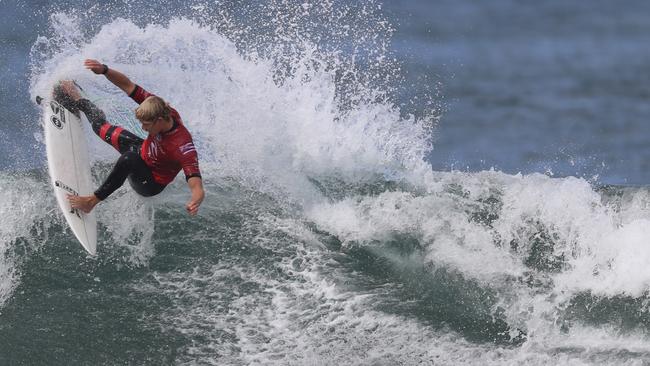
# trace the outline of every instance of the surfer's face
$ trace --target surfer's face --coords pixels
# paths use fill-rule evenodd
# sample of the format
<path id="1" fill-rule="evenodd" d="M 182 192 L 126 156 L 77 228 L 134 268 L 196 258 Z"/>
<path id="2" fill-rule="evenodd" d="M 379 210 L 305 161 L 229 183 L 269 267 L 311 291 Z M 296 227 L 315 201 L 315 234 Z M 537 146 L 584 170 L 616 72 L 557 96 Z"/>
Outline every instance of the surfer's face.
<path id="1" fill-rule="evenodd" d="M 151 121 L 146 121 L 140 120 L 142 129 L 146 132 L 151 136 L 158 134 L 162 124 L 160 123 L 161 117 Z"/>

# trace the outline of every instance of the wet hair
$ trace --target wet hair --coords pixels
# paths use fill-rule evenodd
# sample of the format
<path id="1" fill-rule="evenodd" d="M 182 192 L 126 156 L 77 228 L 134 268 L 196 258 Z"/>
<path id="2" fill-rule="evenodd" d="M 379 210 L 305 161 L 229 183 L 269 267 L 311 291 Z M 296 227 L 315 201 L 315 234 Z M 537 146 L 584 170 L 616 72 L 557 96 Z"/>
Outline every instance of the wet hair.
<path id="1" fill-rule="evenodd" d="M 170 105 L 161 98 L 157 96 L 149 96 L 141 103 L 139 107 L 135 109 L 135 114 L 137 119 L 141 121 L 153 121 L 160 117 L 166 120 L 168 120 L 170 116 Z"/>

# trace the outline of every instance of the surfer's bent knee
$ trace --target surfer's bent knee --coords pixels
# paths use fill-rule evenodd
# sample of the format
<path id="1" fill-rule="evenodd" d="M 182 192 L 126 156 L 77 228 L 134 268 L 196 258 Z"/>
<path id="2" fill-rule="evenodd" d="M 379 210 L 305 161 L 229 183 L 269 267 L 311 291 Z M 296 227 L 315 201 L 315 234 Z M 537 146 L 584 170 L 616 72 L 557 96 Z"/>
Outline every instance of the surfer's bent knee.
<path id="1" fill-rule="evenodd" d="M 134 167 L 136 163 L 140 160 L 142 160 L 138 153 L 134 151 L 129 150 L 125 152 L 121 154 L 121 155 L 116 163 L 116 165 L 126 165 L 132 168 Z"/>

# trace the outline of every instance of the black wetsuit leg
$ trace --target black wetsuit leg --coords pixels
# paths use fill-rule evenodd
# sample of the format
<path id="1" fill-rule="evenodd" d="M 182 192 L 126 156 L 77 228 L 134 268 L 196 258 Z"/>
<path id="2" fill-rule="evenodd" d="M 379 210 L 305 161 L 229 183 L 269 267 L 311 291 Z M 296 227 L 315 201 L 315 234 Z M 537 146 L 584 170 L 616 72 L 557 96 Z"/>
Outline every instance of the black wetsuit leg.
<path id="1" fill-rule="evenodd" d="M 120 187 L 121 187 L 128 176 L 129 182 L 133 189 L 139 194 L 146 197 L 152 196 L 161 193 L 165 186 L 155 182 L 152 174 L 149 168 L 140 156 L 138 152 L 130 151 L 125 151 L 117 161 L 111 172 L 104 182 L 93 194 L 102 201 Z"/>
<path id="2" fill-rule="evenodd" d="M 79 109 L 83 111 L 90 123 L 94 132 L 103 140 L 112 146 L 121 153 L 128 151 L 138 151 L 144 140 L 127 130 L 121 128 L 121 127 L 110 124 L 107 120 L 104 112 L 87 99 L 79 99 L 76 104 Z"/>
<path id="3" fill-rule="evenodd" d="M 91 102 L 86 99 L 80 99 L 76 104 L 84 113 L 91 124 L 94 132 L 103 140 L 112 146 L 122 154 L 104 182 L 94 193 L 97 198 L 103 200 L 124 184 L 127 177 L 131 186 L 138 194 L 147 197 L 160 193 L 167 186 L 155 182 L 151 170 L 140 156 L 140 148 L 144 140 L 129 131 L 107 123 L 105 114 Z"/>

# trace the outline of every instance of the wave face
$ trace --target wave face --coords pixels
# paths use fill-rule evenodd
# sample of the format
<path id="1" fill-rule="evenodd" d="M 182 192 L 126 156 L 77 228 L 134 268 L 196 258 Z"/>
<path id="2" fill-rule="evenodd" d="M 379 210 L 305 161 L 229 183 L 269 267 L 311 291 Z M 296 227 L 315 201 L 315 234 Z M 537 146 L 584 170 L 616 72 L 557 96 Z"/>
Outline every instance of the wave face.
<path id="1" fill-rule="evenodd" d="M 379 4 L 347 5 L 334 2 L 296 4 L 280 1 L 261 6 L 219 7 L 191 3 L 173 15 L 156 8 L 150 13 L 112 4 L 107 11 L 110 17 L 98 23 L 99 10 L 53 12 L 48 35 L 38 38 L 32 49 L 31 96 L 45 94 L 55 80 L 73 77 L 113 121 L 137 129 L 130 114 L 134 105 L 103 78 L 81 69 L 82 59 L 93 56 L 131 76 L 136 82 L 162 96 L 178 109 L 196 140 L 208 195 L 198 218 L 188 218 L 182 206 L 189 197 L 181 178 L 155 199 L 142 199 L 125 187 L 97 208 L 100 227 L 97 258 L 87 258 L 63 221 L 50 192 L 44 170 L 0 175 L 3 221 L 0 227 L 0 359 L 8 364 L 41 363 L 272 365 L 517 364 L 637 364 L 650 361 L 648 308 L 650 215 L 647 210 L 650 194 L 646 188 L 595 187 L 581 178 L 551 178 L 541 174 L 511 175 L 491 170 L 477 173 L 435 172 L 425 160 L 430 150 L 435 108 L 416 117 L 402 111 L 394 100 L 400 67 L 388 51 L 392 27 L 382 18 Z M 96 183 L 100 183 L 117 155 L 88 131 Z"/>

